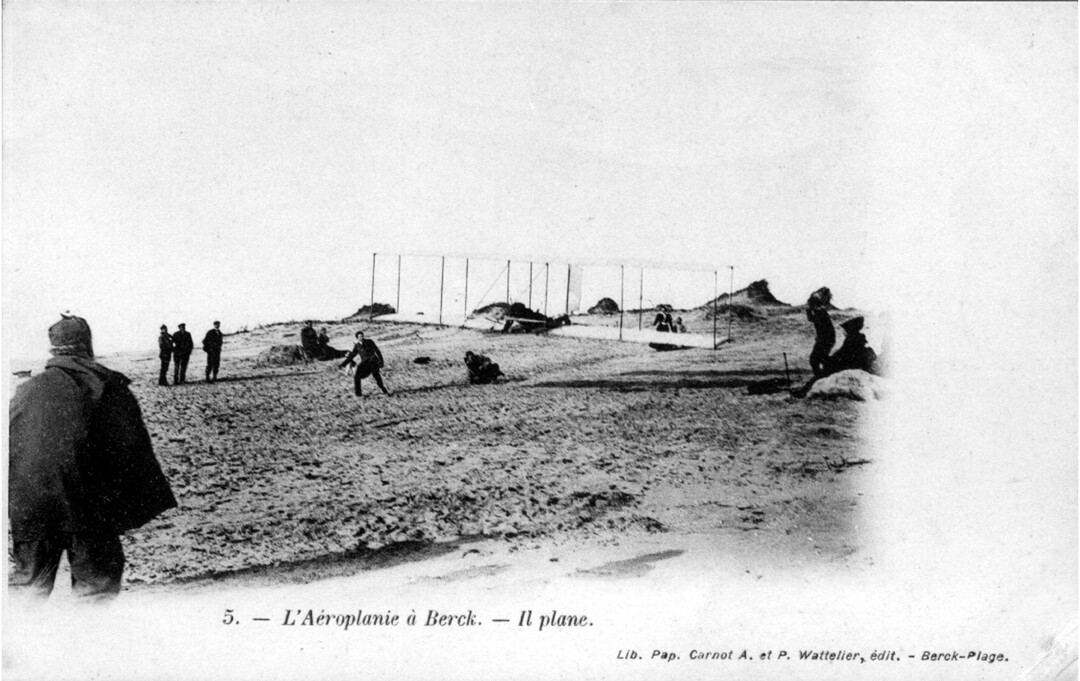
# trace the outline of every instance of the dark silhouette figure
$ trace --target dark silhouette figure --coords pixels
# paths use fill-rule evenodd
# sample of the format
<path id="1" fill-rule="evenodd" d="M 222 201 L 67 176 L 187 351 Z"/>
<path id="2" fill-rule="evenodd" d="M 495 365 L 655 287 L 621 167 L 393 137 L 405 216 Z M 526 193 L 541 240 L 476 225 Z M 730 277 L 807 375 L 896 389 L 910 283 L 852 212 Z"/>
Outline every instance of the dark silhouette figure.
<path id="1" fill-rule="evenodd" d="M 485 356 L 473 353 L 472 351 L 466 351 L 464 361 L 468 371 L 468 379 L 471 384 L 487 384 L 496 382 L 498 377 L 505 375 L 501 371 L 498 364 L 492 362 Z"/>
<path id="2" fill-rule="evenodd" d="M 384 365 L 383 355 L 373 340 L 365 339 L 363 331 L 358 331 L 355 335 L 357 341 L 354 346 L 339 367 L 343 368 L 353 363 L 353 358 L 358 358 L 359 362 L 356 366 L 354 376 L 354 391 L 356 396 L 362 396 L 361 378 L 373 377 L 381 391 L 388 396 L 390 393 L 383 383 L 380 370 Z"/>
<path id="3" fill-rule="evenodd" d="M 220 329 L 220 321 L 213 321 L 213 328 L 207 331 L 202 341 L 202 346 L 207 355 L 207 362 L 205 374 L 205 379 L 208 383 L 216 381 L 219 369 L 223 342 L 223 335 Z"/>
<path id="4" fill-rule="evenodd" d="M 44 371 L 19 386 L 9 406 L 9 516 L 14 564 L 10 577 L 11 586 L 45 599 L 51 594 L 62 553 L 67 552 L 74 595 L 95 600 L 110 598 L 120 592 L 125 559 L 120 534 L 143 525 L 177 503 L 152 449 L 151 441 L 128 378 L 95 362 L 87 321 L 75 316 L 64 316 L 49 329 L 52 356 Z"/>
<path id="5" fill-rule="evenodd" d="M 666 319 L 664 313 L 657 313 L 654 319 L 653 325 L 655 330 L 661 332 L 670 332 L 671 328 Z"/>
<path id="6" fill-rule="evenodd" d="M 515 302 L 508 307 L 505 314 L 506 320 L 501 333 L 509 333 L 515 330 L 536 331 L 546 328 L 551 328 L 560 324 L 552 324 L 552 320 L 541 313 L 530 309 L 523 303 Z"/>
<path id="7" fill-rule="evenodd" d="M 825 365 L 836 339 L 835 330 L 827 309 L 831 302 L 831 293 L 827 287 L 823 287 L 812 293 L 807 302 L 806 314 L 809 321 L 813 324 L 815 331 L 815 342 L 810 355 L 810 365 L 815 377 L 821 377 L 825 375 Z"/>
<path id="8" fill-rule="evenodd" d="M 314 329 L 312 321 L 307 321 L 301 331 L 300 336 L 302 349 L 310 359 L 317 359 L 319 356 L 319 348 L 318 335 Z"/>
<path id="9" fill-rule="evenodd" d="M 845 334 L 845 339 L 838 351 L 825 359 L 821 375 L 813 378 L 802 387 L 792 391 L 792 397 L 805 397 L 817 380 L 843 371 L 857 369 L 876 374 L 877 370 L 876 362 L 877 356 L 873 349 L 867 344 L 867 339 L 861 331 L 864 325 L 864 318 L 860 316 L 843 322 L 841 326 Z"/>
<path id="10" fill-rule="evenodd" d="M 339 359 L 347 355 L 347 351 L 336 349 L 329 345 L 329 337 L 325 327 L 321 329 L 317 339 L 318 344 L 317 359 L 322 360 L 326 360 Z"/>
<path id="11" fill-rule="evenodd" d="M 186 326 L 184 323 L 178 324 L 178 331 L 173 334 L 174 376 L 174 385 L 186 384 L 186 371 L 190 357 L 194 349 L 194 345 L 192 337 L 190 333 L 186 331 Z"/>
<path id="12" fill-rule="evenodd" d="M 168 370 L 173 352 L 173 341 L 172 337 L 168 332 L 166 324 L 160 327 L 160 332 L 158 340 L 159 346 L 160 369 L 158 386 L 168 386 L 167 379 Z"/>
<path id="13" fill-rule="evenodd" d="M 869 347 L 865 335 L 861 332 L 864 325 L 864 318 L 860 316 L 846 321 L 840 325 L 845 334 L 844 340 L 837 352 L 828 358 L 825 368 L 827 376 L 844 370 L 858 369 L 872 373 L 876 373 L 875 365 L 877 356 L 873 349 Z"/>

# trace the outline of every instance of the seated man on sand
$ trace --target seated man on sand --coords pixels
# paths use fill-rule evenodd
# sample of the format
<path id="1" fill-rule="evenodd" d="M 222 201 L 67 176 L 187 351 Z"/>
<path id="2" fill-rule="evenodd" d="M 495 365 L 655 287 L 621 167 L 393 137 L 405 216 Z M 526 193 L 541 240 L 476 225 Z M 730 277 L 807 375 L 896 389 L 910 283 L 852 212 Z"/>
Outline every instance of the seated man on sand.
<path id="1" fill-rule="evenodd" d="M 317 359 L 319 356 L 319 348 L 318 335 L 314 329 L 312 321 L 306 321 L 304 326 L 301 330 L 300 335 L 301 345 L 304 352 L 309 358 Z"/>
<path id="2" fill-rule="evenodd" d="M 336 349 L 329 345 L 329 338 L 326 327 L 322 327 L 317 340 L 318 344 L 318 348 L 316 357 L 321 360 L 329 360 L 342 358 L 348 354 L 346 351 Z"/>
<path id="3" fill-rule="evenodd" d="M 839 350 L 824 360 L 821 376 L 814 377 L 801 388 L 793 390 L 791 394 L 795 397 L 805 397 L 816 381 L 827 376 L 848 370 L 858 369 L 873 374 L 877 374 L 877 356 L 875 352 L 868 344 L 865 335 L 861 332 L 864 325 L 864 318 L 860 316 L 846 321 L 840 325 L 845 334 L 845 339 Z"/>
<path id="4" fill-rule="evenodd" d="M 871 373 L 875 373 L 876 353 L 868 344 L 865 335 L 861 332 L 864 325 L 864 318 L 860 316 L 846 321 L 840 325 L 846 335 L 840 349 L 825 360 L 825 373 L 828 375 L 851 369 L 859 369 Z"/>
<path id="5" fill-rule="evenodd" d="M 466 351 L 464 361 L 468 371 L 468 376 L 470 384 L 487 384 L 495 382 L 499 376 L 503 376 L 498 364 L 492 362 L 485 356 L 476 354 L 471 351 Z"/>

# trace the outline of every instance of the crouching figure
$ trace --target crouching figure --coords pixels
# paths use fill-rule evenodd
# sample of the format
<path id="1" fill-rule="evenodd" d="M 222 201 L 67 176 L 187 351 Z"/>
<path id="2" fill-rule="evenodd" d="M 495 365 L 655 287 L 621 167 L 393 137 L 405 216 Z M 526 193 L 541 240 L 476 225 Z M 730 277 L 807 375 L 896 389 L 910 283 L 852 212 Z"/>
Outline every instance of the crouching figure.
<path id="1" fill-rule="evenodd" d="M 468 376 L 470 384 L 487 384 L 495 382 L 499 376 L 503 376 L 498 364 L 492 362 L 485 356 L 473 353 L 472 351 L 466 351 L 464 361 L 468 371 Z"/>

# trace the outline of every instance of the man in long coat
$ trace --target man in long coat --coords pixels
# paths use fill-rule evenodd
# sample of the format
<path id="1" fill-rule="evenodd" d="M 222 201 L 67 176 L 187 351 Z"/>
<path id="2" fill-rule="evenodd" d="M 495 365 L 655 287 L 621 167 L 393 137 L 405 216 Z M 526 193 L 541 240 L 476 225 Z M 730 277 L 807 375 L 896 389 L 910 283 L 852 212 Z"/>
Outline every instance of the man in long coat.
<path id="1" fill-rule="evenodd" d="M 207 362 L 205 376 L 205 380 L 208 382 L 216 381 L 220 364 L 221 353 L 223 345 L 223 335 L 220 329 L 220 321 L 213 321 L 213 328 L 207 331 L 202 342 L 202 346 L 207 356 Z"/>
<path id="2" fill-rule="evenodd" d="M 174 372 L 174 385 L 180 385 L 186 383 L 186 372 L 190 356 L 194 349 L 194 345 L 192 337 L 190 333 L 186 331 L 186 326 L 183 322 L 178 325 L 178 331 L 173 334 Z"/>
<path id="3" fill-rule="evenodd" d="M 61 554 L 67 551 L 74 594 L 88 597 L 109 597 L 120 591 L 124 560 L 119 534 L 142 525 L 177 504 L 153 451 L 138 403 L 128 387 L 130 379 L 95 362 L 89 326 L 81 317 L 65 316 L 48 330 L 54 356 L 46 365 L 45 371 L 19 386 L 10 404 L 9 453 L 9 514 L 15 568 L 11 574 L 11 585 L 46 598 L 52 590 Z"/>
<path id="4" fill-rule="evenodd" d="M 158 386 L 168 386 L 167 379 L 168 370 L 173 352 L 173 342 L 172 337 L 169 333 L 165 324 L 160 327 L 160 332 L 158 340 L 159 346 L 159 358 L 161 362 Z"/>
<path id="5" fill-rule="evenodd" d="M 814 377 L 819 378 L 828 375 L 826 367 L 830 353 L 835 343 L 836 338 L 835 331 L 828 309 L 831 303 L 831 291 L 826 287 L 822 287 L 811 294 L 807 302 L 806 313 L 808 320 L 813 324 L 815 331 L 815 342 L 810 355 L 810 362 Z"/>

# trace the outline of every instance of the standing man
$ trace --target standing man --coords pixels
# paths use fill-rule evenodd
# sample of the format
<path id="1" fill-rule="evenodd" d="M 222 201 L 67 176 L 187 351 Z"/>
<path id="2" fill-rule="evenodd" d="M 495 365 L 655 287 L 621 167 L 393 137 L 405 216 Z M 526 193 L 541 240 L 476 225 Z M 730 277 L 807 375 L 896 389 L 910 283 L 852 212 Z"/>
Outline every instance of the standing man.
<path id="1" fill-rule="evenodd" d="M 194 348 L 193 340 L 191 334 L 186 331 L 186 326 L 183 322 L 178 325 L 178 331 L 173 334 L 174 374 L 174 385 L 186 384 L 186 371 L 190 356 Z"/>
<path id="2" fill-rule="evenodd" d="M 67 552 L 74 594 L 79 597 L 110 598 L 121 589 L 124 556 L 119 534 L 140 526 L 177 504 L 153 451 L 129 378 L 94 361 L 90 328 L 84 319 L 64 314 L 48 331 L 52 356 L 44 371 L 19 386 L 9 406 L 9 515 L 15 566 L 9 583 L 38 597 L 49 597 L 62 553 Z"/>
<path id="3" fill-rule="evenodd" d="M 384 394 L 389 395 L 390 393 L 384 385 L 379 371 L 384 365 L 383 356 L 374 341 L 365 339 L 363 331 L 357 331 L 355 335 L 356 341 L 353 348 L 338 368 L 343 368 L 352 363 L 353 357 L 359 357 L 359 362 L 354 374 L 354 390 L 356 396 L 362 396 L 361 379 L 370 376 L 374 377 L 377 384 Z"/>
<path id="4" fill-rule="evenodd" d="M 826 375 L 825 366 L 835 342 L 835 330 L 827 309 L 831 303 L 831 291 L 826 287 L 822 287 L 811 294 L 807 301 L 806 310 L 807 319 L 813 324 L 815 332 L 815 342 L 809 358 L 814 377 L 819 378 Z"/>
<path id="5" fill-rule="evenodd" d="M 158 386 L 168 386 L 167 379 L 167 375 L 170 362 L 173 352 L 173 343 L 172 336 L 168 333 L 167 326 L 163 324 L 160 328 L 159 341 L 159 358 L 161 363 Z"/>
<path id="6" fill-rule="evenodd" d="M 223 335 L 220 329 L 220 321 L 213 321 L 213 328 L 207 331 L 202 342 L 202 346 L 207 355 L 207 362 L 205 376 L 206 382 L 215 382 L 217 379 L 223 342 Z"/>

